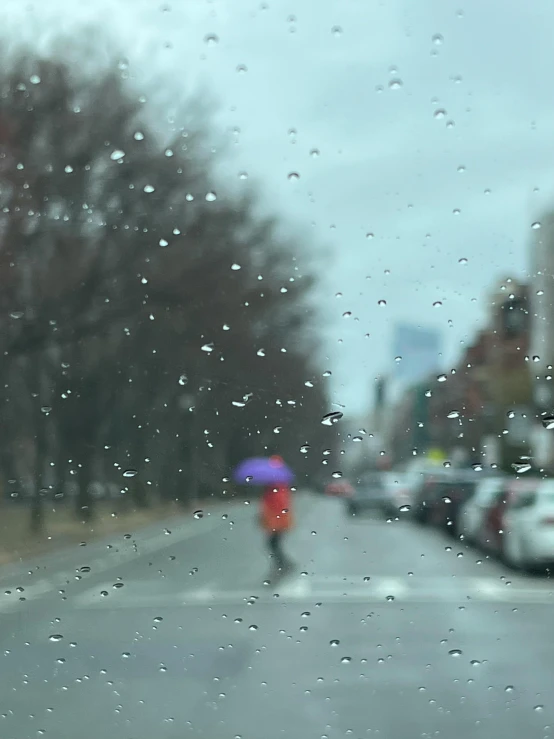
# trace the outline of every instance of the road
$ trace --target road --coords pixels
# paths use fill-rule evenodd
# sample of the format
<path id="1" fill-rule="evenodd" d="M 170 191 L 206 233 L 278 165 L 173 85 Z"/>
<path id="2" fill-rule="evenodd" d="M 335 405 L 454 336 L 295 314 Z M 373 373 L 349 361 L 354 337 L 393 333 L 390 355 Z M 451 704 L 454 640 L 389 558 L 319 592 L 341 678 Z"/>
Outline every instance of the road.
<path id="1" fill-rule="evenodd" d="M 297 498 L 298 526 L 287 545 L 299 564 L 298 571 L 277 585 L 264 584 L 267 567 L 252 505 L 229 504 L 202 517 L 153 525 L 131 536 L 78 547 L 42 560 L 0 570 L 1 666 L 0 736 L 4 739 L 24 739 L 43 736 L 58 739 L 173 739 L 198 736 L 208 739 L 361 738 L 399 739 L 410 737 L 531 739 L 552 736 L 554 709 L 550 688 L 554 685 L 553 596 L 549 580 L 519 576 L 436 532 L 418 528 L 405 520 L 388 522 L 378 517 L 349 519 L 338 501 L 304 494 Z"/>

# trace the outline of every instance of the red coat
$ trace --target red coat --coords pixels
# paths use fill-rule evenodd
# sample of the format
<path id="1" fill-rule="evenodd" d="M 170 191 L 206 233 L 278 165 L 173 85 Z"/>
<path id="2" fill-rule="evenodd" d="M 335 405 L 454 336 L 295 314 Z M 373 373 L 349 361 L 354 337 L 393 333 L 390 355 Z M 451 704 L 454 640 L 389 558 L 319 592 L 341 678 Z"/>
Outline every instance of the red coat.
<path id="1" fill-rule="evenodd" d="M 291 491 L 289 487 L 285 486 L 267 486 L 264 491 L 261 501 L 261 525 L 267 531 L 285 531 L 292 527 L 291 501 Z"/>

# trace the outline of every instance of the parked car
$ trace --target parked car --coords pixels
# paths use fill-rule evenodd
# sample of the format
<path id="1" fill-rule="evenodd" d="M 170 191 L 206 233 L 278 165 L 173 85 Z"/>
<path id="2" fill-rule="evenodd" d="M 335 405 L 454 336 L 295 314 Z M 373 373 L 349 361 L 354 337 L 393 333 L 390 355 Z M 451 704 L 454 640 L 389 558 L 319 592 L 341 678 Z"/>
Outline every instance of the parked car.
<path id="1" fill-rule="evenodd" d="M 466 501 L 462 505 L 457 518 L 456 535 L 468 543 L 475 544 L 478 539 L 482 539 L 490 512 L 499 502 L 499 496 L 506 495 L 506 478 L 500 476 L 482 479 L 477 482 L 475 493 Z"/>
<path id="2" fill-rule="evenodd" d="M 357 480 L 352 493 L 346 500 L 347 510 L 352 515 L 356 515 L 364 511 L 375 510 L 383 510 L 385 506 L 388 495 L 383 479 L 382 474 L 376 473 L 371 473 L 363 476 Z"/>
<path id="3" fill-rule="evenodd" d="M 418 480 L 417 476 L 411 475 L 409 473 L 387 472 L 383 474 L 383 481 L 387 494 L 384 503 L 384 514 L 391 516 L 395 516 L 403 512 L 407 512 L 410 510 L 415 487 L 416 487 Z"/>
<path id="4" fill-rule="evenodd" d="M 537 480 L 517 481 L 510 489 L 503 514 L 503 532 L 502 552 L 505 560 L 512 566 L 529 572 L 535 569 L 554 566 L 554 480 Z"/>
<path id="5" fill-rule="evenodd" d="M 459 515 L 462 508 L 474 495 L 478 481 L 477 474 L 474 470 L 454 470 L 448 479 L 438 481 L 434 490 L 434 497 L 429 514 L 429 523 L 442 529 L 451 536 L 456 536 Z"/>
<path id="6" fill-rule="evenodd" d="M 440 483 L 449 479 L 450 476 L 447 469 L 437 467 L 428 471 L 424 471 L 419 474 L 419 480 L 413 492 L 412 509 L 412 514 L 414 519 L 417 523 L 424 524 L 429 523 L 432 512 L 435 505 L 440 494 Z"/>
<path id="7" fill-rule="evenodd" d="M 348 481 L 344 480 L 340 480 L 338 481 L 334 481 L 328 484 L 325 488 L 325 494 L 329 496 L 334 496 L 338 497 L 347 498 L 351 497 L 354 491 L 353 487 Z"/>

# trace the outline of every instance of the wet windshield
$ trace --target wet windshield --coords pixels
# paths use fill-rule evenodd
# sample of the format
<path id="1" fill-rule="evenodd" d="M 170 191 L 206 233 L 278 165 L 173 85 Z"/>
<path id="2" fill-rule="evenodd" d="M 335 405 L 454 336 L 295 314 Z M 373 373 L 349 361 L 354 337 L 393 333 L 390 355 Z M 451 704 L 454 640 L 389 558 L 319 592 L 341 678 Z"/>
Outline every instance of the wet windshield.
<path id="1" fill-rule="evenodd" d="M 553 4 L 546 1 L 357 0 L 3 0 L 0 4 L 0 650 L 0 739 L 467 739 L 550 739 L 554 727 L 552 626 L 554 549 L 554 168 L 551 97 Z"/>

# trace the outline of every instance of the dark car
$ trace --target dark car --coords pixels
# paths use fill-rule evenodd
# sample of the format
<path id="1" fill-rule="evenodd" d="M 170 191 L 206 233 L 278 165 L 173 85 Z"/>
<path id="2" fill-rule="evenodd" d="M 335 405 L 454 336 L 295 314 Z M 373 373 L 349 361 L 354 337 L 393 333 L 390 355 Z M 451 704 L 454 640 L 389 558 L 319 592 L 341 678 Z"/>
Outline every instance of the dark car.
<path id="1" fill-rule="evenodd" d="M 458 519 L 463 505 L 474 495 L 477 483 L 479 479 L 474 471 L 464 472 L 460 470 L 452 474 L 450 479 L 438 482 L 434 490 L 434 498 L 428 516 L 428 522 L 444 530 L 450 535 L 455 536 L 457 529 Z"/>
<path id="2" fill-rule="evenodd" d="M 434 508 L 440 496 L 440 486 L 442 482 L 447 481 L 451 477 L 446 470 L 438 468 L 433 471 L 427 471 L 420 474 L 420 478 L 414 490 L 412 508 L 413 518 L 417 523 L 424 524 L 429 523 Z"/>
<path id="3" fill-rule="evenodd" d="M 379 473 L 365 475 L 357 480 L 351 495 L 346 499 L 347 510 L 353 516 L 365 511 L 376 510 L 383 511 L 389 496 L 388 491 L 380 474 Z"/>

